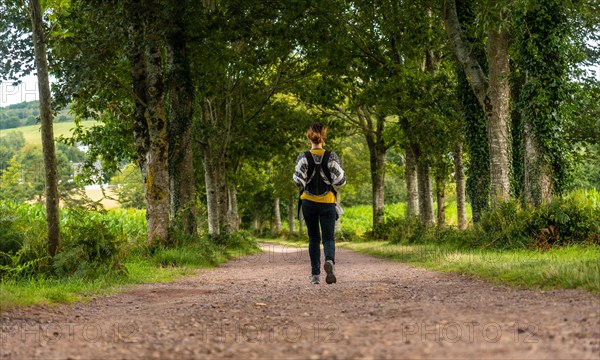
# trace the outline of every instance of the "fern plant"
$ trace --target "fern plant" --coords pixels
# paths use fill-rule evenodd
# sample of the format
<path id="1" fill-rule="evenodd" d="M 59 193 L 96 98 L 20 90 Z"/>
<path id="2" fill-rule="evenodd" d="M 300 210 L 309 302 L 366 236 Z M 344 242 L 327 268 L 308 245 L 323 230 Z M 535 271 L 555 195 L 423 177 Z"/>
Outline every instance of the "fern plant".
<path id="1" fill-rule="evenodd" d="M 28 250 L 26 247 L 21 247 L 16 253 L 0 252 L 0 257 L 3 261 L 0 265 L 0 276 L 4 278 L 17 279 L 38 272 L 38 269 L 42 268 L 51 258 L 48 256 L 27 260 Z"/>

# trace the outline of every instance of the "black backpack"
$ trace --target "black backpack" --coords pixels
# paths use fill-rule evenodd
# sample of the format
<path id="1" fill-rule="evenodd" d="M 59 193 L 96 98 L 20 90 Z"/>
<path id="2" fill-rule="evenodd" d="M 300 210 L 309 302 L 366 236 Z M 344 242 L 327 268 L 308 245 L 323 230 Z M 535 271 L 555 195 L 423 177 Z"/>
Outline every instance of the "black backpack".
<path id="1" fill-rule="evenodd" d="M 313 181 L 318 181 L 321 179 L 320 174 L 321 169 L 331 185 L 332 183 L 331 174 L 328 167 L 328 162 L 330 155 L 330 151 L 326 150 L 321 160 L 320 164 L 316 164 L 312 155 L 311 151 L 306 151 L 304 154 L 307 159 L 308 163 L 307 176 L 309 180 L 305 185 L 303 189 L 300 190 L 298 204 L 298 218 L 300 218 L 300 210 L 302 201 L 301 197 L 304 191 L 308 186 L 309 183 Z M 337 193 L 332 184 L 330 190 L 331 190 L 337 199 Z M 325 164 L 325 167 L 322 167 L 322 164 Z"/>

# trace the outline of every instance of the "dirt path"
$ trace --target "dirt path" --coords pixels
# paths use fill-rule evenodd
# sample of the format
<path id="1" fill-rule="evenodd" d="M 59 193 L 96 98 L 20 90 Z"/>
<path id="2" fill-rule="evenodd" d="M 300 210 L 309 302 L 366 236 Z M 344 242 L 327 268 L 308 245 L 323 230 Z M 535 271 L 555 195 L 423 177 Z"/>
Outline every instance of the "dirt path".
<path id="1" fill-rule="evenodd" d="M 418 358 L 535 359 L 600 359 L 600 297 L 579 291 L 556 291 L 522 290 L 500 287 L 459 275 L 429 271 L 338 249 L 337 285 L 310 285 L 307 252 L 268 245 L 270 251 L 242 258 L 172 283 L 142 285 L 122 294 L 98 298 L 84 304 L 26 308 L 1 314 L 0 358 L 138 359 L 155 358 L 179 359 L 196 358 L 274 358 L 282 359 L 361 358 L 414 359 Z"/>

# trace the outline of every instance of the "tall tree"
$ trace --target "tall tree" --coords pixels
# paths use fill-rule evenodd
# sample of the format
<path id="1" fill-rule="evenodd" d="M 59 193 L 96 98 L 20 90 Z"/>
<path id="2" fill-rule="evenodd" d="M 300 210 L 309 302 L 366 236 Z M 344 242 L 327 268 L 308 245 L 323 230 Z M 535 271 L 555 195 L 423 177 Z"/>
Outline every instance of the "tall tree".
<path id="1" fill-rule="evenodd" d="M 557 185 L 563 185 L 566 172 L 566 157 L 567 149 L 564 132 L 566 123 L 562 104 L 565 98 L 567 74 L 568 26 L 567 15 L 564 2 L 560 0 L 528 0 L 519 12 L 516 23 L 518 33 L 515 44 L 516 60 L 525 82 L 519 87 L 518 106 L 523 123 L 524 157 L 524 193 L 526 202 L 536 206 L 549 201 Z"/>
<path id="2" fill-rule="evenodd" d="M 48 232 L 48 253 L 53 257 L 60 249 L 59 198 L 57 164 L 53 130 L 52 98 L 49 84 L 48 45 L 47 30 L 44 25 L 44 13 L 39 0 L 31 0 L 26 3 L 22 1 L 7 0 L 0 3 L 0 55 L 0 64 L 3 70 L 0 74 L 0 81 L 17 79 L 36 70 L 38 77 L 40 104 L 40 117 L 45 175 L 46 221 Z"/>
<path id="3" fill-rule="evenodd" d="M 505 24 L 507 11 L 500 0 L 490 0 L 489 7 L 493 13 L 495 20 L 488 24 L 487 34 L 488 38 L 487 49 L 488 77 L 484 72 L 470 45 L 458 18 L 456 0 L 445 0 L 444 17 L 446 28 L 453 50 L 467 77 L 474 93 L 486 117 L 489 145 L 489 154 L 492 204 L 497 204 L 510 198 L 510 153 L 509 128 L 510 112 L 509 103 L 510 99 L 509 82 L 509 49 L 508 44 L 509 34 Z"/>
<path id="4" fill-rule="evenodd" d="M 388 148 L 394 144 L 394 141 L 387 141 L 384 137 L 384 125 L 386 121 L 385 116 L 382 112 L 372 114 L 370 110 L 366 107 L 358 107 L 356 111 L 359 127 L 363 133 L 368 145 L 370 157 L 371 180 L 373 200 L 372 202 L 373 208 L 373 227 L 384 224 L 384 197 L 385 164 L 386 160 L 385 155 Z"/>
<path id="5" fill-rule="evenodd" d="M 168 245 L 171 220 L 182 208 L 192 210 L 189 199 L 194 199 L 193 181 L 178 181 L 191 178 L 190 147 L 185 141 L 189 128 L 192 102 L 189 92 L 186 53 L 180 41 L 186 42 L 180 16 L 186 10 L 179 4 L 157 1 L 131 1 L 115 4 L 75 1 L 71 4 L 72 10 L 62 17 L 54 50 L 59 66 L 59 97 L 63 105 L 71 102 L 71 108 L 80 118 L 93 118 L 105 123 L 90 130 L 77 129 L 74 140 L 90 144 L 90 163 L 100 156 L 106 168 L 117 168 L 123 159 L 136 161 L 143 175 L 145 186 L 149 245 Z M 189 234 L 195 232 L 194 217 L 182 210 L 182 225 Z M 176 197 L 170 198 L 171 188 L 176 189 Z M 173 27 L 171 23 L 180 25 Z"/>
<path id="6" fill-rule="evenodd" d="M 432 176 L 435 177 L 436 198 L 439 203 L 438 210 L 438 218 L 446 217 L 441 213 L 444 209 L 445 186 L 449 173 L 449 157 L 455 142 L 461 138 L 456 135 L 459 125 L 455 119 L 455 109 L 454 74 L 445 61 L 448 51 L 445 45 L 446 39 L 438 9 L 439 4 L 427 0 L 417 3 L 403 4 L 405 12 L 403 19 L 411 19 L 409 25 L 404 25 L 394 38 L 394 53 L 405 54 L 396 58 L 397 75 L 395 85 L 396 104 L 402 130 L 401 138 L 403 139 L 407 162 L 406 170 L 408 198 L 415 200 L 421 222 L 427 224 L 435 224 Z M 417 186 L 412 186 L 411 162 L 414 158 Z M 406 210 L 412 210 L 412 206 Z"/>
<path id="7" fill-rule="evenodd" d="M 189 180 L 194 178 L 194 171 L 192 143 L 192 122 L 194 91 L 189 64 L 187 46 L 188 34 L 186 24 L 188 17 L 186 11 L 186 1 L 179 1 L 166 4 L 170 21 L 166 44 L 166 70 L 168 123 L 169 155 L 168 162 L 169 170 L 171 219 L 175 220 L 174 225 L 189 234 L 194 234 L 196 230 L 196 214 L 195 207 L 196 195 L 195 182 Z"/>
<path id="8" fill-rule="evenodd" d="M 470 85 L 466 75 L 461 66 L 457 63 L 457 94 L 460 105 L 460 116 L 462 121 L 465 149 L 468 155 L 465 159 L 466 175 L 466 187 L 465 191 L 471 204 L 473 222 L 478 222 L 482 212 L 489 207 L 490 189 L 490 170 L 488 134 L 486 127 L 485 115 Z M 472 52 L 485 71 L 487 67 L 485 60 L 485 47 L 475 30 L 476 19 L 475 2 L 461 0 L 457 2 L 458 10 L 458 19 L 465 29 L 465 34 L 470 44 Z"/>
<path id="9" fill-rule="evenodd" d="M 54 256 L 59 251 L 60 239 L 59 202 L 57 168 L 54 139 L 53 126 L 53 116 L 51 106 L 51 95 L 49 82 L 46 41 L 43 23 L 43 15 L 41 5 L 39 0 L 29 0 L 29 8 L 31 19 L 33 44 L 35 52 L 35 62 L 38 78 L 40 105 L 40 117 L 45 174 L 46 216 L 46 221 L 48 232 L 48 251 L 50 256 Z"/>
<path id="10" fill-rule="evenodd" d="M 169 245 L 170 207 L 168 164 L 169 145 L 165 102 L 165 86 L 162 53 L 164 42 L 164 30 L 161 26 L 162 20 L 159 16 L 163 12 L 155 10 L 161 9 L 160 3 L 150 0 L 138 2 L 134 1 L 128 4 L 131 50 L 130 58 L 132 75 L 132 83 L 136 95 L 134 128 L 136 140 L 136 148 L 145 186 L 147 230 L 149 246 L 164 245 Z"/>
<path id="11" fill-rule="evenodd" d="M 163 60 L 163 52 L 165 32 L 163 28 L 165 11 L 154 11 L 161 8 L 159 2 L 134 0 L 115 4 L 99 2 L 73 1 L 70 9 L 59 17 L 53 41 L 54 60 L 57 64 L 58 94 L 59 105 L 65 106 L 70 103 L 70 108 L 80 119 L 90 118 L 99 120 L 103 125 L 97 125 L 88 130 L 77 127 L 72 142 L 79 141 L 91 145 L 86 164 L 91 165 L 100 157 L 106 170 L 117 169 L 123 159 L 136 161 L 143 175 L 146 207 L 148 245 L 169 245 L 169 182 L 167 168 L 168 151 Z"/>

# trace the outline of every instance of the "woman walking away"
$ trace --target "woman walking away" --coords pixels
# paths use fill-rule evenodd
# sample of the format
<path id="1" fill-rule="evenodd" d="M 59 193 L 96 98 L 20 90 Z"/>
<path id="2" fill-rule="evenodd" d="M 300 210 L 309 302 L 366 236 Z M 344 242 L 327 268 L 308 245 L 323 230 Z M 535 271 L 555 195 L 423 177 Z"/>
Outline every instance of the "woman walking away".
<path id="1" fill-rule="evenodd" d="M 335 264 L 335 250 L 334 233 L 337 216 L 336 207 L 336 191 L 346 183 L 345 175 L 337 155 L 324 149 L 327 127 L 318 123 L 314 123 L 307 129 L 307 136 L 310 141 L 311 147 L 310 151 L 303 152 L 297 157 L 293 179 L 294 183 L 302 190 L 300 198 L 302 213 L 306 222 L 309 239 L 309 252 L 311 264 L 311 284 L 320 284 L 320 265 L 321 259 L 320 244 L 322 239 L 325 257 L 324 269 L 326 273 L 326 283 L 331 284 L 337 281 L 334 268 Z"/>

